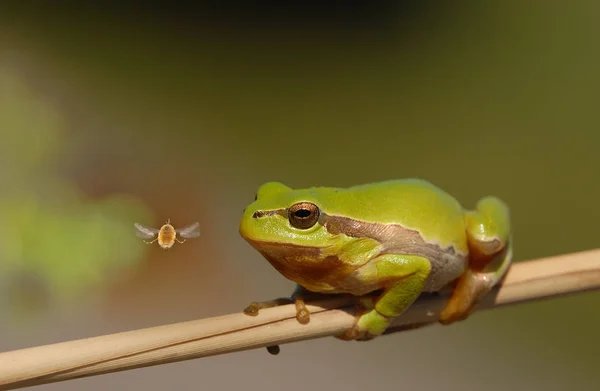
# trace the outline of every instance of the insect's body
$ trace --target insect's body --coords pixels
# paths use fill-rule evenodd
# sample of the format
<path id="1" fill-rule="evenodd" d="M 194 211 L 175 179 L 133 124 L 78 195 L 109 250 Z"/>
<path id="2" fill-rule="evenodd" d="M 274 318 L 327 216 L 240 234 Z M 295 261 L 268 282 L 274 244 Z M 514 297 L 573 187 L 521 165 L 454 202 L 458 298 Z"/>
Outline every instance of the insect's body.
<path id="1" fill-rule="evenodd" d="M 165 249 L 172 247 L 177 239 L 176 234 L 175 228 L 168 223 L 162 226 L 158 234 L 157 239 L 159 246 Z"/>
<path id="2" fill-rule="evenodd" d="M 150 244 L 157 241 L 160 247 L 164 249 L 168 249 L 172 247 L 176 241 L 179 243 L 184 243 L 186 239 L 180 240 L 177 237 L 178 233 L 183 238 L 193 238 L 200 235 L 198 228 L 199 224 L 198 222 L 192 224 L 180 230 L 176 230 L 173 225 L 170 224 L 170 220 L 159 229 L 147 227 L 140 224 L 135 223 L 137 237 L 138 236 L 145 239 L 155 238 L 150 241 L 145 241 L 145 243 Z"/>

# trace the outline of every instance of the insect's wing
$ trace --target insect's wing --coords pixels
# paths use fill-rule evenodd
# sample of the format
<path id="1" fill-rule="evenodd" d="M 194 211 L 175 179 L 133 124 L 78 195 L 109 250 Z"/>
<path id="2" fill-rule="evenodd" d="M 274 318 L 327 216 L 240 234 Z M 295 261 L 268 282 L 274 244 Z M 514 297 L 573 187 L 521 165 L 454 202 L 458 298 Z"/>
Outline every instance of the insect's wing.
<path id="1" fill-rule="evenodd" d="M 138 223 L 134 223 L 134 225 L 136 229 L 136 234 L 137 236 L 145 239 L 149 239 L 155 236 L 159 231 L 158 229 L 146 227 Z"/>
<path id="2" fill-rule="evenodd" d="M 199 236 L 200 234 L 199 226 L 199 222 L 195 222 L 195 223 L 181 229 L 178 229 L 177 232 L 181 237 L 186 238 L 194 238 Z"/>

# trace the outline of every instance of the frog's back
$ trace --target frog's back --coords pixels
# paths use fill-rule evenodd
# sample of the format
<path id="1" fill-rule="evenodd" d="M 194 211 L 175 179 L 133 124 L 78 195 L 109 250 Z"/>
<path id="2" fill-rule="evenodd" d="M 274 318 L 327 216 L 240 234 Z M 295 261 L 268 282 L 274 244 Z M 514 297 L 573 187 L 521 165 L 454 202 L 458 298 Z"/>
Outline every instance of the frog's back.
<path id="1" fill-rule="evenodd" d="M 463 208 L 455 198 L 436 186 L 426 181 L 418 179 L 401 179 L 356 186 L 344 189 L 328 189 L 327 194 L 321 202 L 328 214 L 347 216 L 366 222 L 385 224 L 398 224 L 405 228 L 417 231 L 425 241 L 438 244 L 443 247 L 454 246 L 456 250 L 466 250 L 466 237 Z M 314 189 L 318 195 L 318 189 Z"/>

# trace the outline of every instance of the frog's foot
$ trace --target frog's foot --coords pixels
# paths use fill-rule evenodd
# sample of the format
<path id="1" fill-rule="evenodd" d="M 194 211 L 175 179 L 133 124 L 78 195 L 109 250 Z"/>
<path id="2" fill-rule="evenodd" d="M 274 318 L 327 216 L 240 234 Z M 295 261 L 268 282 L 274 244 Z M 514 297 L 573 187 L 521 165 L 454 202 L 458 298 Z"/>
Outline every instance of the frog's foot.
<path id="1" fill-rule="evenodd" d="M 390 326 L 390 324 L 393 319 L 380 314 L 376 310 L 372 310 L 359 317 L 355 325 L 349 330 L 343 334 L 335 337 L 341 340 L 349 340 L 366 341 L 371 340 L 381 335 L 385 335 L 393 333 L 413 330 L 436 324 L 436 321 L 428 321 L 406 325 L 394 326 Z"/>
<path id="2" fill-rule="evenodd" d="M 302 298 L 291 299 L 289 298 L 280 298 L 269 301 L 259 302 L 253 302 L 242 311 L 247 315 L 252 316 L 257 316 L 261 309 L 271 308 L 283 305 L 286 305 L 294 303 L 296 308 L 296 317 L 298 321 L 303 324 L 307 324 L 310 319 L 310 314 Z"/>
<path id="3" fill-rule="evenodd" d="M 391 319 L 377 312 L 377 310 L 373 309 L 359 316 L 354 326 L 343 334 L 335 337 L 339 339 L 348 341 L 350 340 L 363 341 L 371 340 L 383 334 L 386 329 L 390 325 Z"/>
<path id="4" fill-rule="evenodd" d="M 306 306 L 304 299 L 307 297 L 311 298 L 312 296 L 317 294 L 309 291 L 298 285 L 297 286 L 291 298 L 280 298 L 268 301 L 260 302 L 253 302 L 244 309 L 244 313 L 251 316 L 257 316 L 260 310 L 263 309 L 276 307 L 282 305 L 295 304 L 297 321 L 302 324 L 307 324 L 310 320 L 310 313 Z M 279 345 L 266 346 L 266 349 L 271 355 L 277 355 L 280 353 L 280 349 Z"/>
<path id="5" fill-rule="evenodd" d="M 482 275 L 469 269 L 461 278 L 451 297 L 439 317 L 439 322 L 444 325 L 448 325 L 455 322 L 465 320 L 471 313 L 479 298 L 488 293 L 492 286 Z"/>
<path id="6" fill-rule="evenodd" d="M 467 270 L 459 280 L 446 306 L 441 313 L 439 319 L 440 323 L 445 325 L 466 319 L 470 314 L 480 299 L 490 292 L 495 285 L 504 277 L 512 261 L 512 245 L 509 233 L 509 219 L 507 207 L 499 200 L 493 197 L 487 197 L 478 202 L 477 210 L 467 214 L 467 233 L 469 249 L 469 264 Z"/>
<path id="7" fill-rule="evenodd" d="M 364 297 L 359 297 L 356 306 L 357 315 L 355 323 L 352 328 L 349 329 L 341 335 L 336 335 L 335 338 L 346 341 L 356 340 L 357 341 L 364 341 L 371 340 L 382 333 L 377 333 L 380 324 L 390 324 L 386 317 L 378 313 L 375 309 L 375 298 L 368 296 Z"/>
<path id="8" fill-rule="evenodd" d="M 320 293 L 313 292 L 306 289 L 299 285 L 297 285 L 295 290 L 292 295 L 291 299 L 294 303 L 296 308 L 296 318 L 300 324 L 308 324 L 310 320 L 310 313 L 305 303 L 306 300 L 310 301 L 325 297 L 324 294 Z"/>
<path id="9" fill-rule="evenodd" d="M 500 256 L 501 261 L 498 269 L 488 272 L 480 271 L 479 266 L 475 268 L 470 267 L 459 280 L 458 283 L 445 307 L 440 314 L 439 322 L 444 325 L 448 325 L 455 322 L 467 319 L 482 297 L 487 295 L 499 281 L 503 278 L 512 258 L 512 251 L 511 247 L 507 247 Z"/>
<path id="10" fill-rule="evenodd" d="M 306 324 L 310 321 L 310 313 L 306 306 L 304 299 L 304 292 L 297 289 L 294 293 L 291 298 L 278 298 L 273 300 L 260 302 L 253 302 L 245 308 L 243 312 L 247 315 L 256 317 L 261 309 L 271 308 L 283 305 L 295 304 L 296 310 L 296 318 L 299 323 Z"/>

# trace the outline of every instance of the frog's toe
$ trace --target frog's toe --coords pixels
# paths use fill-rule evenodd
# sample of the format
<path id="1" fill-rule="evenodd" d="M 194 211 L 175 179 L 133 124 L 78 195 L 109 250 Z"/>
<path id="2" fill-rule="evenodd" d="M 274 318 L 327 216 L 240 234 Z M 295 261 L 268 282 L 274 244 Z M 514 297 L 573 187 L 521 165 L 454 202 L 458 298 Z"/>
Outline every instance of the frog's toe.
<path id="1" fill-rule="evenodd" d="M 386 330 L 390 323 L 390 319 L 382 315 L 375 310 L 371 310 L 358 317 L 356 324 L 342 335 L 336 336 L 336 338 L 343 340 L 350 340 L 365 341 L 373 339 L 382 334 Z"/>
<path id="2" fill-rule="evenodd" d="M 260 309 L 260 303 L 254 302 L 251 303 L 251 304 L 246 307 L 243 311 L 246 315 L 253 316 L 257 316 Z"/>
<path id="3" fill-rule="evenodd" d="M 273 300 L 261 302 L 253 302 L 249 305 L 243 310 L 244 314 L 251 316 L 257 316 L 260 310 L 263 309 L 270 308 L 282 305 L 290 304 L 294 301 L 288 298 L 279 298 Z"/>
<path id="4" fill-rule="evenodd" d="M 310 313 L 306 307 L 299 309 L 297 309 L 296 314 L 296 318 L 299 323 L 304 324 L 308 324 L 310 321 Z"/>
<path id="5" fill-rule="evenodd" d="M 363 329 L 362 329 L 356 325 L 355 325 L 350 329 L 348 330 L 344 333 L 340 335 L 335 336 L 335 338 L 346 341 L 350 341 L 354 340 L 361 341 L 367 331 Z"/>
<path id="6" fill-rule="evenodd" d="M 296 295 L 293 300 L 296 310 L 296 318 L 298 322 L 302 324 L 306 324 L 309 323 L 310 319 L 310 312 L 306 306 L 305 302 L 303 297 Z"/>
<path id="7" fill-rule="evenodd" d="M 465 320 L 470 316 L 472 310 L 465 308 L 457 308 L 454 306 L 448 305 L 440 314 L 439 323 L 443 325 L 449 325 L 453 323 Z"/>
<path id="8" fill-rule="evenodd" d="M 449 325 L 453 323 L 465 320 L 469 317 L 468 314 L 448 314 L 450 315 L 445 315 L 441 317 L 440 316 L 439 322 L 440 324 L 445 325 Z"/>
<path id="9" fill-rule="evenodd" d="M 360 327 L 357 324 L 343 334 L 334 337 L 338 339 L 346 341 L 368 341 L 373 339 L 379 336 L 379 334 L 373 334 L 368 330 Z"/>

